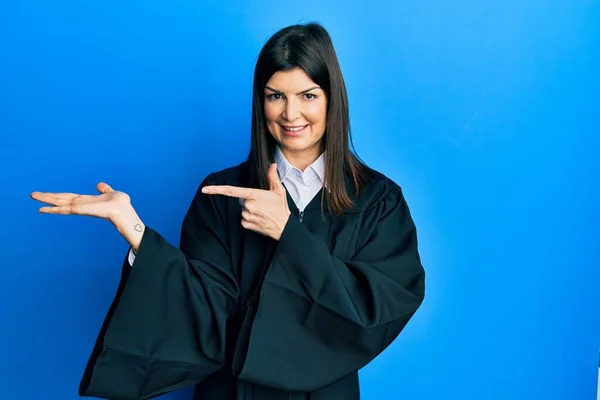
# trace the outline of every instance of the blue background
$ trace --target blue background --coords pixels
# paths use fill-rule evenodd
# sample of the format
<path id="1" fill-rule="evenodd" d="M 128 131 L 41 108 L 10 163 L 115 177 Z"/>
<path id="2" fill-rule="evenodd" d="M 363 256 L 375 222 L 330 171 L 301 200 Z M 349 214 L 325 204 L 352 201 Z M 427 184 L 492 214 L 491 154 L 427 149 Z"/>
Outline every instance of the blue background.
<path id="1" fill-rule="evenodd" d="M 101 323 L 115 291 L 127 243 L 108 222 L 89 217 L 38 215 L 39 204 L 29 199 L 30 191 L 94 192 L 98 180 L 129 193 L 142 220 L 176 245 L 182 218 L 201 179 L 210 172 L 241 162 L 248 150 L 252 73 L 258 52 L 270 34 L 290 23 L 320 21 L 333 37 L 349 92 L 352 127 L 358 155 L 402 185 L 419 230 L 421 255 L 428 273 L 427 297 L 421 309 L 390 348 L 361 372 L 361 388 L 364 399 L 595 399 L 600 341 L 599 207 L 600 7 L 597 1 L 557 0 L 346 2 L 207 2 L 183 0 L 21 1 L 0 0 L 0 136 L 1 278 L 0 385 L 3 399 L 76 399 L 78 383 Z M 189 399 L 189 391 L 165 396 L 172 399 Z"/>

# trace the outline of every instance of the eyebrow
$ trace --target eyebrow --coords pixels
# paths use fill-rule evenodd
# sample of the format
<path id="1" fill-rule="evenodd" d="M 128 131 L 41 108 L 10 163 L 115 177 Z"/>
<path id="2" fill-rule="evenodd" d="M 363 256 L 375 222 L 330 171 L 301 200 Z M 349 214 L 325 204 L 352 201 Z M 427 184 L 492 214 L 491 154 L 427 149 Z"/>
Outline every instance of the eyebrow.
<path id="1" fill-rule="evenodd" d="M 307 93 L 315 89 L 322 89 L 318 86 L 315 86 L 300 92 L 296 94 L 298 94 L 298 95 Z M 283 92 L 272 88 L 268 86 L 265 86 L 265 90 L 266 89 L 273 91 L 273 92 L 283 94 Z"/>

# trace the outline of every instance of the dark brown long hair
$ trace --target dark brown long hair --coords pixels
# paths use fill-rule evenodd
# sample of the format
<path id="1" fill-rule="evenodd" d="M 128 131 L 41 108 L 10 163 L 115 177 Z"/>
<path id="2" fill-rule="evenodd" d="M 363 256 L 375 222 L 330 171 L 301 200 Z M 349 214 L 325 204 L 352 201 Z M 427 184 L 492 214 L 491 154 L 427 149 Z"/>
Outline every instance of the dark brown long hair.
<path id="1" fill-rule="evenodd" d="M 274 151 L 277 143 L 267 129 L 264 113 L 264 89 L 267 82 L 275 72 L 300 68 L 317 84 L 325 91 L 328 100 L 326 128 L 323 140 L 326 152 L 325 183 L 329 190 L 322 190 L 330 209 L 339 215 L 345 210 L 352 207 L 353 203 L 347 191 L 347 178 L 356 196 L 368 181 L 368 168 L 355 153 L 350 130 L 348 99 L 344 81 L 337 57 L 329 33 L 318 23 L 309 23 L 288 26 L 275 33 L 266 43 L 259 54 L 254 73 L 251 146 L 247 161 L 249 169 L 249 179 L 252 187 L 269 189 L 267 173 L 270 164 L 274 162 Z"/>

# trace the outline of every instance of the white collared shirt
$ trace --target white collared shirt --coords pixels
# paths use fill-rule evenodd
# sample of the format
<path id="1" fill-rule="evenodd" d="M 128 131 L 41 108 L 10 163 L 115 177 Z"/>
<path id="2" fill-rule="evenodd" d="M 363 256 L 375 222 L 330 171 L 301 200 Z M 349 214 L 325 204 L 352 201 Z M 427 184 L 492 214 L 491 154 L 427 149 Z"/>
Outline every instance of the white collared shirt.
<path id="1" fill-rule="evenodd" d="M 277 145 L 274 157 L 279 177 L 300 212 L 304 211 L 305 208 L 321 189 L 324 185 L 325 165 L 325 151 L 311 164 L 303 171 L 293 166 L 285 157 Z M 130 265 L 133 265 L 135 256 L 130 248 L 128 259 Z"/>
<path id="2" fill-rule="evenodd" d="M 305 208 L 324 185 L 325 165 L 325 151 L 311 164 L 303 171 L 290 164 L 277 145 L 274 159 L 277 164 L 278 174 L 281 181 L 292 198 L 299 211 L 303 211 Z"/>

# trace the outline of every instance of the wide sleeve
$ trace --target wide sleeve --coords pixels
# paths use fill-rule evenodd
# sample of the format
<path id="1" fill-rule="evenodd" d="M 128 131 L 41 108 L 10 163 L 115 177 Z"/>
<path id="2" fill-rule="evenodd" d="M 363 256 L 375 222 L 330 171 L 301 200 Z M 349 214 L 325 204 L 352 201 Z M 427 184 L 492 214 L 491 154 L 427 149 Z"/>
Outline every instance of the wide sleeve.
<path id="1" fill-rule="evenodd" d="M 358 248 L 351 260 L 342 260 L 330 254 L 326 243 L 307 229 L 297 218 L 291 216 L 285 227 L 268 270 L 265 275 L 248 339 L 234 361 L 234 373 L 243 379 L 280 390 L 311 392 L 320 389 L 363 367 L 377 356 L 396 338 L 423 301 L 425 275 L 417 248 L 416 229 L 400 189 L 396 187 L 364 213 L 358 240 Z"/>
<path id="2" fill-rule="evenodd" d="M 204 185 L 215 184 L 214 176 L 210 175 L 202 182 L 183 221 L 179 248 L 172 246 L 158 232 L 146 226 L 133 266 L 125 259 L 118 289 L 103 323 L 79 387 L 79 395 L 111 399 L 150 399 L 165 393 L 193 385 L 223 367 L 225 358 L 227 320 L 235 313 L 239 291 L 232 272 L 223 207 L 219 204 L 217 196 L 204 196 L 200 190 Z"/>

